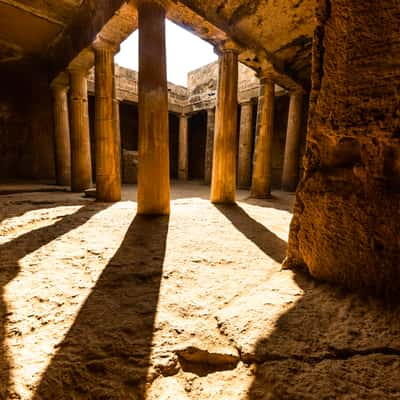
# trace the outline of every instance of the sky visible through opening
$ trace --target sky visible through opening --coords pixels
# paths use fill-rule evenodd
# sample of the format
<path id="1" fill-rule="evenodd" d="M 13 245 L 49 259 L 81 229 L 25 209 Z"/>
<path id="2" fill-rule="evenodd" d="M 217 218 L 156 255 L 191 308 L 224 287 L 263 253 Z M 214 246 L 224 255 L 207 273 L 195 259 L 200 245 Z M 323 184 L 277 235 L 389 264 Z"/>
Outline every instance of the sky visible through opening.
<path id="1" fill-rule="evenodd" d="M 167 77 L 169 82 L 179 85 L 187 86 L 187 73 L 202 66 L 217 60 L 217 55 L 215 54 L 211 45 L 189 32 L 166 19 L 166 38 L 167 60 Z M 131 35 L 122 43 L 120 52 L 116 55 L 115 62 L 123 67 L 138 71 L 138 31 L 136 31 Z"/>

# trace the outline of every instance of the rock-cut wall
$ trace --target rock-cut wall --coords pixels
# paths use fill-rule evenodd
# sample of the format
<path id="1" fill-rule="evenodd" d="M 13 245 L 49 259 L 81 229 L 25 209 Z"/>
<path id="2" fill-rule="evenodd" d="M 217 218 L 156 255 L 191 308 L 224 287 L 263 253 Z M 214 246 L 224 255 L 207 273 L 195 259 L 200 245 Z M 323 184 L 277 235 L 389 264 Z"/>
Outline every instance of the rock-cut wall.
<path id="1" fill-rule="evenodd" d="M 363 289 L 370 293 L 392 297 L 400 294 L 400 30 L 400 12 L 398 0 L 386 0 L 382 2 L 373 2 L 358 0 L 319 0 L 319 25 L 314 36 L 312 84 L 306 154 L 304 158 L 305 174 L 298 189 L 290 236 L 287 266 L 306 266 L 314 277 L 339 283 L 352 289 Z"/>
<path id="2" fill-rule="evenodd" d="M 52 100 L 45 65 L 32 63 L 11 67 L 0 65 L 0 180 L 17 178 L 26 179 L 54 179 L 55 173 L 53 130 Z"/>

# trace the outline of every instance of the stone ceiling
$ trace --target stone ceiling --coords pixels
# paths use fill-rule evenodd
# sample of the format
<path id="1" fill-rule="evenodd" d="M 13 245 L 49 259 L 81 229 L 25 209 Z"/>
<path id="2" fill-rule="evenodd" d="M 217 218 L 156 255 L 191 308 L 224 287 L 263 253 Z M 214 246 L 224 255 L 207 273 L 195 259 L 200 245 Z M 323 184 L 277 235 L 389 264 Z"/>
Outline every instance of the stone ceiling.
<path id="1" fill-rule="evenodd" d="M 257 70 L 264 69 L 273 69 L 278 73 L 283 73 L 302 85 L 307 87 L 309 82 L 311 69 L 311 46 L 313 34 L 316 24 L 315 16 L 316 0 L 180 0 L 173 3 L 183 4 L 191 10 L 205 18 L 236 41 L 244 49 L 249 49 L 241 54 L 241 61 Z"/>
<path id="2" fill-rule="evenodd" d="M 315 14 L 316 0 L 158 0 L 165 5 L 169 19 L 190 30 L 214 45 L 229 38 L 233 39 L 240 49 L 240 60 L 257 71 L 263 71 L 271 74 L 281 86 L 291 89 L 298 87 L 308 88 L 309 84 L 311 60 L 311 44 L 315 23 Z M 137 28 L 137 19 L 136 0 L 0 0 L 0 66 L 33 57 L 48 61 L 54 76 L 71 63 L 91 66 L 94 61 L 89 46 L 99 35 L 118 44 Z"/>
<path id="3" fill-rule="evenodd" d="M 71 23 L 75 16 L 81 9 L 83 0 L 59 0 L 52 5 L 51 2 L 43 0 L 0 0 L 0 63 L 18 60 L 24 57 L 36 56 L 44 54 L 63 32 L 66 26 Z"/>

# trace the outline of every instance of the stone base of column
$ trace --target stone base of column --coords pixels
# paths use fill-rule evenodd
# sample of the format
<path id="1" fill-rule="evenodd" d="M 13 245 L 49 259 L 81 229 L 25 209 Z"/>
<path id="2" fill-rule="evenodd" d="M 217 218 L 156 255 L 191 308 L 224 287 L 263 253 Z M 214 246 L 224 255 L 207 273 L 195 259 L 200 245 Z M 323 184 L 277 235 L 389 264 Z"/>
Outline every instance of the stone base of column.
<path id="1" fill-rule="evenodd" d="M 250 195 L 251 198 L 256 199 L 272 199 L 273 197 L 274 196 L 270 193 L 255 193 L 251 192 Z"/>

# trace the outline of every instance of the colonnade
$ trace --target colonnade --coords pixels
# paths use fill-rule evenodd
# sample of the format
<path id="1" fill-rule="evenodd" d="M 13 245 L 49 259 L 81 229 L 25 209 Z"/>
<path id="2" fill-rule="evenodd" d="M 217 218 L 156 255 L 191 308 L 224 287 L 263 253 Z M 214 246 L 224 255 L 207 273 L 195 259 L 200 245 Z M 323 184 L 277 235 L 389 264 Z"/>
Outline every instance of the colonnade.
<path id="1" fill-rule="evenodd" d="M 92 187 L 92 168 L 87 83 L 88 70 L 82 67 L 73 67 L 68 70 L 69 85 L 57 83 L 52 85 L 54 104 L 54 124 L 56 155 L 56 178 L 59 185 L 71 185 L 71 192 L 81 192 Z M 96 197 L 98 201 L 111 202 L 121 200 L 121 161 L 118 105 L 115 94 L 114 69 L 114 55 L 117 49 L 113 44 L 103 41 L 99 41 L 94 44 L 96 85 L 95 108 L 95 133 Z"/>
<path id="2" fill-rule="evenodd" d="M 238 50 L 230 40 L 218 46 L 219 62 L 219 74 L 216 109 L 207 110 L 207 128 L 205 160 L 205 181 L 211 184 L 211 201 L 215 203 L 235 203 L 236 186 L 250 188 L 253 197 L 269 197 L 271 190 L 271 170 L 274 104 L 274 83 L 270 77 L 264 76 L 261 80 L 257 119 L 254 159 L 252 160 L 252 136 L 253 104 L 249 102 L 243 103 L 241 109 L 239 139 L 237 134 L 238 86 Z M 169 145 L 168 120 L 168 94 L 166 70 L 165 25 L 165 10 L 161 5 L 148 1 L 140 1 L 138 7 L 139 37 L 139 152 L 138 175 L 138 214 L 170 214 Z M 71 185 L 71 190 L 78 193 L 92 186 L 92 168 L 90 144 L 87 85 L 88 70 L 74 67 L 69 69 L 69 95 L 67 86 L 53 85 L 57 183 L 61 185 Z M 114 72 L 114 56 L 118 46 L 98 38 L 93 46 L 95 57 L 95 132 L 96 198 L 100 201 L 113 202 L 121 199 L 121 153 L 118 105 L 116 94 Z M 291 96 L 283 173 L 283 187 L 292 191 L 297 181 L 302 105 L 302 94 L 295 93 Z M 179 179 L 188 180 L 188 116 L 183 114 L 180 118 L 179 139 Z"/>
<path id="3" fill-rule="evenodd" d="M 242 155 L 239 160 L 243 159 L 242 176 L 246 178 L 244 186 L 248 186 L 250 173 L 251 175 L 251 183 L 250 188 L 252 197 L 257 198 L 267 198 L 271 196 L 273 147 L 274 123 L 275 83 L 270 77 L 262 77 L 260 80 L 260 89 L 258 100 L 254 156 L 251 164 L 247 155 L 250 151 L 247 144 L 249 127 L 251 120 L 246 114 L 246 109 L 242 114 L 240 137 L 244 145 L 246 155 Z M 293 191 L 296 189 L 299 177 L 300 167 L 300 152 L 302 128 L 303 108 L 303 102 L 304 96 L 302 92 L 294 92 L 290 94 L 290 105 L 288 115 L 288 122 L 286 134 L 283 169 L 282 176 L 282 189 L 288 191 Z"/>
<path id="4" fill-rule="evenodd" d="M 271 196 L 274 123 L 275 84 L 272 79 L 263 77 L 260 81 L 260 90 L 257 104 L 251 100 L 244 101 L 240 105 L 240 113 L 239 136 L 236 125 L 237 117 L 236 113 L 237 103 L 230 104 L 230 108 L 225 102 L 228 94 L 224 93 L 223 85 L 220 85 L 217 100 L 217 109 L 207 109 L 206 146 L 204 164 L 204 180 L 206 184 L 211 183 L 211 201 L 218 203 L 233 203 L 236 186 L 241 189 L 250 189 L 252 198 L 267 198 Z M 295 191 L 298 182 L 300 169 L 300 150 L 301 142 L 304 95 L 300 92 L 293 92 L 290 97 L 282 177 L 282 189 L 286 191 Z M 188 115 L 180 117 L 179 154 L 179 179 L 188 180 Z M 256 107 L 257 113 L 254 139 L 253 115 Z M 224 73 L 224 69 L 220 69 L 220 74 Z M 224 102 L 222 108 L 219 102 Z M 228 76 L 233 76 L 231 71 Z"/>

